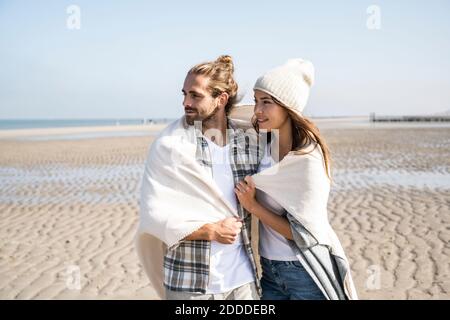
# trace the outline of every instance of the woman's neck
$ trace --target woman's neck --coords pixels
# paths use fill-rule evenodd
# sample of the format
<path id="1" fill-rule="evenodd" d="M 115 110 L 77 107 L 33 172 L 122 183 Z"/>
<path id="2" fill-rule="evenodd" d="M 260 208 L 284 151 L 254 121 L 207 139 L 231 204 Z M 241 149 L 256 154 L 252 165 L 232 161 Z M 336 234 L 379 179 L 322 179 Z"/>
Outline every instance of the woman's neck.
<path id="1" fill-rule="evenodd" d="M 279 153 L 279 159 L 280 161 L 291 151 L 293 146 L 292 127 L 290 119 L 288 119 L 278 130 L 278 134 L 272 134 L 272 139 L 273 139 L 272 143 L 278 143 Z"/>

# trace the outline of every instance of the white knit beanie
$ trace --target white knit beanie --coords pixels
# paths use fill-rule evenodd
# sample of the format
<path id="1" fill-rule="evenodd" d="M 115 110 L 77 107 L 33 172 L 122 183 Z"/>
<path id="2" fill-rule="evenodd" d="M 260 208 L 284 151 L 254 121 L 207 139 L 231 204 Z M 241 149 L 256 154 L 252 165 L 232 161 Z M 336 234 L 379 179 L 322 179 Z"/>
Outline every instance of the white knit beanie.
<path id="1" fill-rule="evenodd" d="M 309 95 L 310 89 L 314 82 L 314 68 L 311 62 L 299 58 L 288 60 L 284 65 L 274 68 L 258 78 L 254 86 L 254 90 L 260 90 L 272 96 L 286 106 L 301 115 L 306 105 Z"/>

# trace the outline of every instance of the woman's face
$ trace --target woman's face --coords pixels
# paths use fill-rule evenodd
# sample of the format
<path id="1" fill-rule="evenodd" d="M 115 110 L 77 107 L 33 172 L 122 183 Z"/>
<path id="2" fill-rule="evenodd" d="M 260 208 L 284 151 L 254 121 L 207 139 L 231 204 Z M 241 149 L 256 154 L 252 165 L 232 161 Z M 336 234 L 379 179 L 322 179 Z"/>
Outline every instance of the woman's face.
<path id="1" fill-rule="evenodd" d="M 273 129 L 280 129 L 289 120 L 289 116 L 286 110 L 278 104 L 274 102 L 273 98 L 270 95 L 259 90 L 254 90 L 254 97 L 255 101 L 254 114 L 258 122 L 257 122 L 260 130 L 265 130 L 270 131 Z"/>

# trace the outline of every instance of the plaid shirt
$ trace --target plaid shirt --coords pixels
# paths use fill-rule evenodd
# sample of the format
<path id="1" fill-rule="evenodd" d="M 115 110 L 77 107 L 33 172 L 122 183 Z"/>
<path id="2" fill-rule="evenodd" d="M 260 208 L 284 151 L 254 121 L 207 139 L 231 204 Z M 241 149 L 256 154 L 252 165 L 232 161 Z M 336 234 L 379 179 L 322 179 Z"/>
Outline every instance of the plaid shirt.
<path id="1" fill-rule="evenodd" d="M 210 268 L 210 258 L 211 242 L 206 240 L 183 240 L 167 250 L 164 259 L 164 286 L 168 289 L 174 291 L 194 292 L 205 294 L 208 288 Z M 243 179 L 247 175 L 252 175 L 257 172 L 258 165 L 261 159 L 261 152 L 258 153 L 258 147 L 253 140 L 251 144 L 243 131 L 236 128 L 229 119 L 227 128 L 228 142 L 232 144 L 230 150 L 230 163 L 235 184 Z M 238 202 L 237 209 L 239 217 L 243 219 L 243 227 L 241 232 L 244 246 L 249 258 L 254 272 L 257 290 L 261 295 L 261 289 L 259 280 L 257 274 L 256 264 L 251 244 L 251 216 Z M 196 157 L 197 161 L 208 169 L 212 173 L 212 166 L 210 152 L 207 142 L 201 133 L 201 130 L 197 129 L 195 138 L 197 142 Z"/>

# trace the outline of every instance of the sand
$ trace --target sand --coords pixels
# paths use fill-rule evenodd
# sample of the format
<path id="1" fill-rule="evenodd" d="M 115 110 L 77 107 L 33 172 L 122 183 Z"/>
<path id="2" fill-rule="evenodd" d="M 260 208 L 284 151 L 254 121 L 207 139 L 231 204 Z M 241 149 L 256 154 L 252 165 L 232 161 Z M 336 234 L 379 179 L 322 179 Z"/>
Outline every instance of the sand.
<path id="1" fill-rule="evenodd" d="M 153 299 L 155 296 L 138 262 L 133 243 L 138 217 L 138 201 L 140 181 L 147 151 L 153 136 L 117 137 L 75 140 L 34 141 L 0 140 L 0 299 Z M 356 286 L 361 299 L 450 299 L 450 156 L 450 128 L 422 127 L 424 128 L 370 126 L 354 127 L 325 125 L 322 130 L 331 148 L 334 161 L 334 183 L 329 202 L 329 213 L 331 222 L 341 240 L 349 258 Z"/>
<path id="2" fill-rule="evenodd" d="M 329 209 L 330 219 L 344 246 L 350 261 L 358 291 L 362 299 L 450 299 L 450 293 L 450 151 L 450 129 L 446 128 L 392 128 L 386 129 L 361 129 L 330 130 L 325 132 L 334 154 L 335 168 L 335 181 L 329 201 Z"/>

